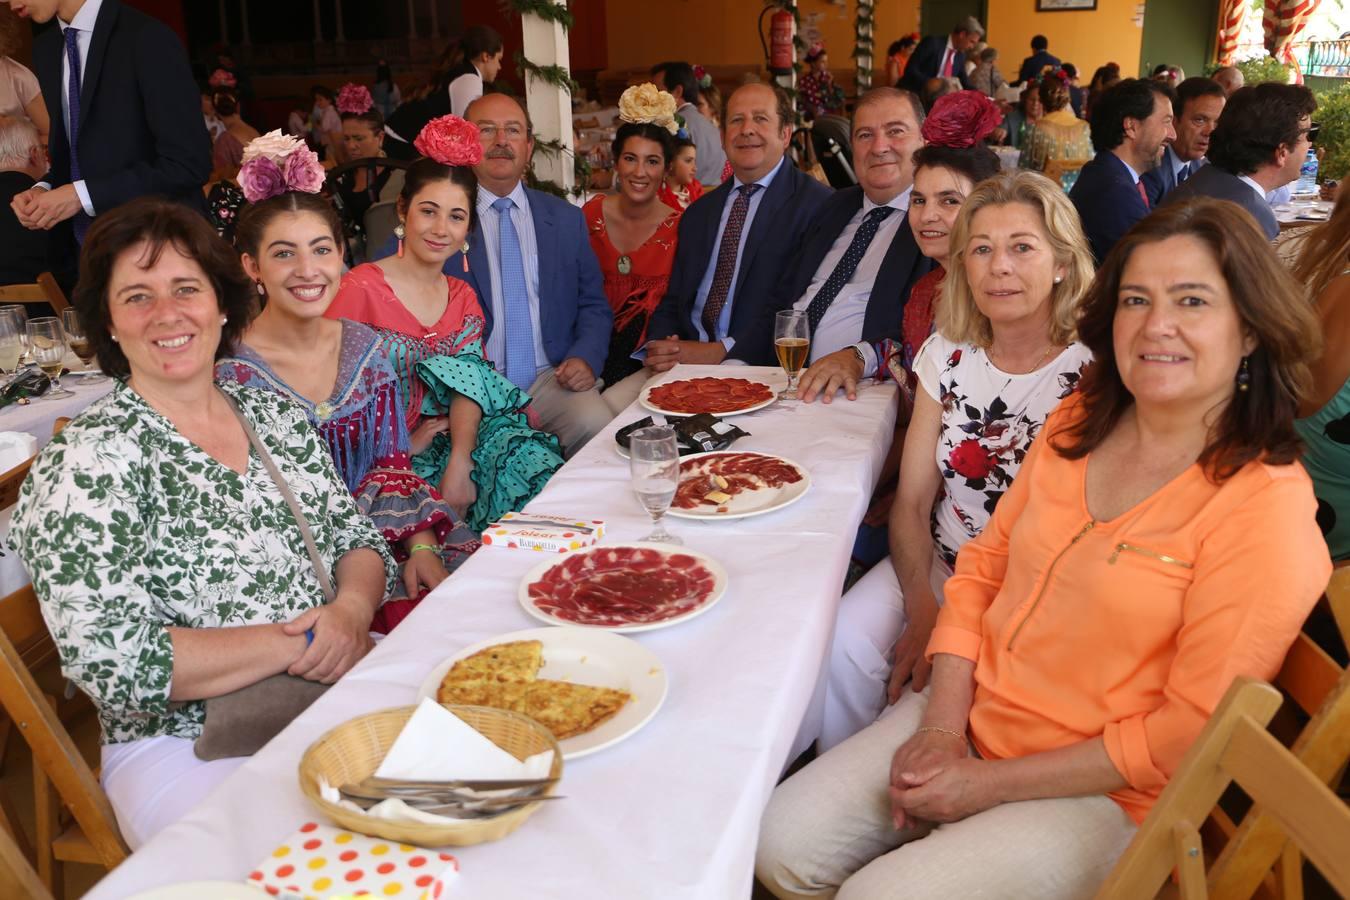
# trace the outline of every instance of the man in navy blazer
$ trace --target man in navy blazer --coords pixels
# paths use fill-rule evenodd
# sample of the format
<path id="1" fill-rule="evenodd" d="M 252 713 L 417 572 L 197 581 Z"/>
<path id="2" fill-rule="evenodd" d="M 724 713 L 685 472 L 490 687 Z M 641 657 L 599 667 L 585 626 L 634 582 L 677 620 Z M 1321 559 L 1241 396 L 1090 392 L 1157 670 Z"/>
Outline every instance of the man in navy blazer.
<path id="1" fill-rule="evenodd" d="M 1185 80 L 1178 85 L 1173 102 L 1175 140 L 1166 147 L 1160 165 L 1142 175 L 1152 206 L 1158 205 L 1164 197 L 1198 171 L 1205 163 L 1210 141 L 1226 102 L 1226 94 L 1218 83 L 1208 78 L 1197 76 Z"/>
<path id="2" fill-rule="evenodd" d="M 16 197 L 12 205 L 20 221 L 29 228 L 49 229 L 63 225 L 55 240 L 73 255 L 72 232 L 80 241 L 92 217 L 142 195 L 159 195 L 179 200 L 205 212 L 202 188 L 211 171 L 211 144 L 200 111 L 200 98 L 184 49 L 176 34 L 161 22 L 116 0 L 8 0 L 12 8 L 40 23 L 58 17 L 58 26 L 39 35 L 34 43 L 33 62 L 52 123 L 49 138 L 50 170 L 42 183 Z M 76 139 L 72 148 L 71 106 L 79 113 L 73 128 Z M 72 74 L 80 88 L 74 96 Z M 73 58 L 79 71 L 70 71 Z"/>
<path id="3" fill-rule="evenodd" d="M 957 78 L 965 89 L 970 88 L 965 69 L 966 54 L 973 49 L 985 33 L 984 28 L 974 16 L 967 16 L 953 30 L 950 35 L 931 35 L 921 40 L 909 60 L 899 86 L 921 96 L 925 85 L 932 78 Z"/>
<path id="4" fill-rule="evenodd" d="M 792 102 L 781 92 L 763 84 L 749 84 L 735 90 L 726 103 L 725 141 L 734 176 L 690 206 L 680 220 L 676 253 L 668 288 L 646 328 L 651 340 L 638 352 L 644 355 L 644 367 L 605 392 L 611 409 L 619 409 L 637 396 L 646 378 L 680 364 L 719 364 L 725 361 L 756 365 L 774 364 L 772 316 L 764 313 L 772 307 L 774 292 L 792 260 L 812 216 L 832 191 L 794 166 L 785 154 L 793 122 Z"/>
<path id="5" fill-rule="evenodd" d="M 1100 263 L 1115 244 L 1135 223 L 1146 216 L 1151 206 L 1141 175 L 1159 164 L 1164 147 L 1175 138 L 1170 90 L 1158 82 L 1144 79 L 1126 79 L 1104 92 L 1092 108 L 1091 131 L 1096 157 L 1083 167 L 1069 196 L 1077 209 L 1096 260 Z"/>
<path id="6" fill-rule="evenodd" d="M 570 457 L 614 417 L 599 394 L 601 385 L 597 378 L 608 350 L 613 319 L 604 291 L 600 266 L 589 244 L 583 216 L 577 207 L 550 194 L 525 187 L 522 178 L 533 155 L 534 139 L 527 113 L 516 99 L 504 94 L 486 94 L 469 105 L 465 117 L 479 127 L 485 157 L 474 169 L 479 182 L 476 214 L 466 256 L 453 255 L 444 268 L 447 275 L 463 280 L 476 290 L 486 319 L 485 355 L 501 371 L 509 373 L 508 352 L 512 338 L 532 344 L 535 364 L 531 373 L 516 383 L 531 397 L 542 428 L 558 436 L 566 455 Z M 511 334 L 507 327 L 510 286 L 503 277 L 503 216 L 509 216 L 524 273 L 523 298 L 529 303 L 530 335 Z"/>

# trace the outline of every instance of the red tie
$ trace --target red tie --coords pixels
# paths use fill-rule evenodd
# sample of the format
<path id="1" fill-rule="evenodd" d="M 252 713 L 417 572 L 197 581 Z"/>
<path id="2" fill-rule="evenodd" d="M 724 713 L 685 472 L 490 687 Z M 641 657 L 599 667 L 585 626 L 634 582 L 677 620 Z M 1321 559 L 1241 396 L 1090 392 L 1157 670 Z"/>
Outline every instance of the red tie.
<path id="1" fill-rule="evenodd" d="M 1146 209 L 1146 210 L 1151 209 L 1151 207 L 1145 186 L 1142 184 L 1142 180 L 1135 183 L 1137 188 Z"/>
<path id="2" fill-rule="evenodd" d="M 952 48 L 948 47 L 945 52 L 944 59 L 941 71 L 941 77 L 946 78 L 952 77 L 952 65 L 954 52 Z"/>

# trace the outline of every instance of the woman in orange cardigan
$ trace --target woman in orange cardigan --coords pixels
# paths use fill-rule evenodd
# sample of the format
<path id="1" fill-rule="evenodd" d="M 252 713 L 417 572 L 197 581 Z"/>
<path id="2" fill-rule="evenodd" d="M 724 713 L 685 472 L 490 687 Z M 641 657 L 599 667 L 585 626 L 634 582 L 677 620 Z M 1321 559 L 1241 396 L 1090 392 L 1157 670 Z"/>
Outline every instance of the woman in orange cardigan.
<path id="1" fill-rule="evenodd" d="M 1134 228 L 1111 253 L 1085 299 L 1079 334 L 1098 362 L 1079 395 L 1053 413 L 983 533 L 963 547 L 927 652 L 934 664 L 930 689 L 906 693 L 884 718 L 813 762 L 776 790 L 764 817 L 757 863 L 758 876 L 778 897 L 1085 897 L 1098 888 L 1235 676 L 1272 678 L 1332 570 L 1292 424 L 1319 340 L 1312 311 L 1249 218 L 1230 202 L 1204 200 L 1162 208 Z M 952 240 L 979 242 L 959 220 Z"/>

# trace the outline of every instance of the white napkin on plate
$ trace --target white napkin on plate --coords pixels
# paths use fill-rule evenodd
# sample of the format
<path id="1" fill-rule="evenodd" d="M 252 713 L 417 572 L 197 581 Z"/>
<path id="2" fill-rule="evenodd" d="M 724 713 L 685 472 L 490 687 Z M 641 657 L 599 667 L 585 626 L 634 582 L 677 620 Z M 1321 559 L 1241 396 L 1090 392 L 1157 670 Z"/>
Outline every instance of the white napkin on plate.
<path id="1" fill-rule="evenodd" d="M 413 780 L 497 779 L 503 780 L 548 778 L 553 760 L 553 751 L 547 750 L 520 761 L 432 699 L 424 698 L 391 747 L 375 773 L 377 777 Z M 365 810 L 365 815 L 386 820 L 438 824 L 460 821 L 454 817 L 431 814 L 411 807 L 400 800 L 385 800 Z M 319 787 L 323 799 L 356 811 L 362 811 L 357 805 L 342 798 L 339 790 L 320 776 Z"/>
<path id="2" fill-rule="evenodd" d="M 37 452 L 37 441 L 33 435 L 22 432 L 9 431 L 0 433 L 0 473 L 7 472 L 32 457 Z"/>

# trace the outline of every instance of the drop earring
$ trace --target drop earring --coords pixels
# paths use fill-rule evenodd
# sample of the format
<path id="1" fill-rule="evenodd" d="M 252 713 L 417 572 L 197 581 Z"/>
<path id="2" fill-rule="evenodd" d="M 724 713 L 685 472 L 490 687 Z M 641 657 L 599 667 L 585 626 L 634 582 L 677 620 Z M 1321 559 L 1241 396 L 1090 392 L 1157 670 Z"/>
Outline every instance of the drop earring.
<path id="1" fill-rule="evenodd" d="M 266 291 L 264 286 L 260 280 L 256 284 L 257 291 L 260 296 L 266 296 Z"/>
<path id="2" fill-rule="evenodd" d="M 1237 388 L 1240 392 L 1245 392 L 1249 390 L 1251 379 L 1248 362 L 1248 357 L 1243 357 L 1239 371 L 1236 378 Z"/>
<path id="3" fill-rule="evenodd" d="M 470 270 L 468 256 L 470 248 L 469 242 L 466 240 L 463 245 L 462 250 L 462 257 L 463 271 L 467 274 Z"/>
<path id="4" fill-rule="evenodd" d="M 403 258 L 404 254 L 404 249 L 405 227 L 401 221 L 394 229 L 394 234 L 398 240 L 397 249 L 397 258 Z"/>

